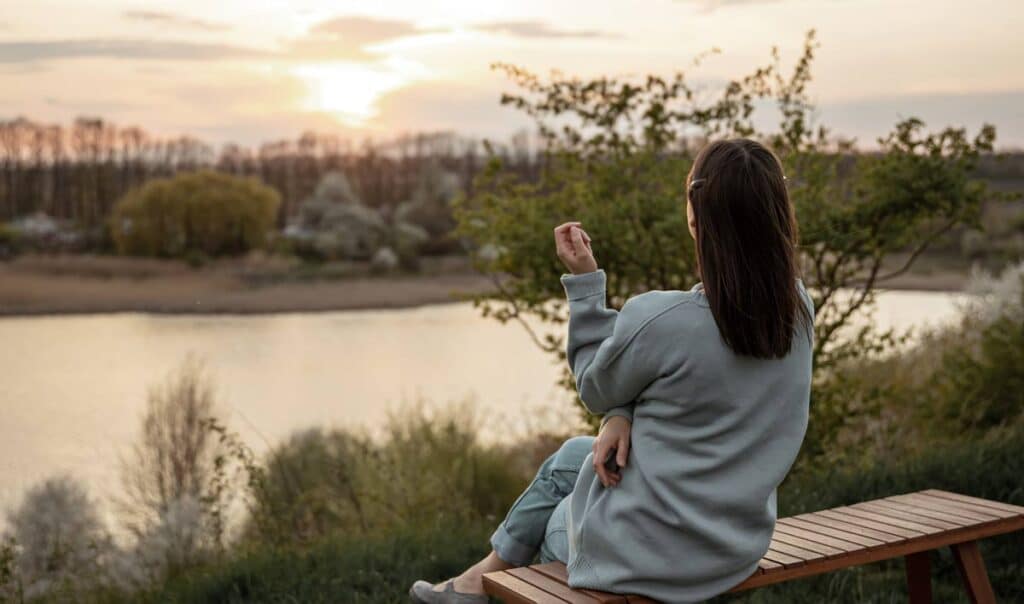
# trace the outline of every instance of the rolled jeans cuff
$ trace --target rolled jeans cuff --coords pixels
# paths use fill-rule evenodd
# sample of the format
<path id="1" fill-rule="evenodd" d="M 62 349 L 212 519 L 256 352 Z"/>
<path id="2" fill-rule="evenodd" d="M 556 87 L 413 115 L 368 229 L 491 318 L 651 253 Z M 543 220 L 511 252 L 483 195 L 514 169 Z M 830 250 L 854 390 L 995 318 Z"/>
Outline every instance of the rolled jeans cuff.
<path id="1" fill-rule="evenodd" d="M 512 537 L 505 528 L 504 523 L 500 523 L 490 538 L 490 543 L 497 556 L 507 563 L 518 567 L 527 566 L 532 562 L 537 552 L 537 548 L 527 546 L 522 544 Z"/>

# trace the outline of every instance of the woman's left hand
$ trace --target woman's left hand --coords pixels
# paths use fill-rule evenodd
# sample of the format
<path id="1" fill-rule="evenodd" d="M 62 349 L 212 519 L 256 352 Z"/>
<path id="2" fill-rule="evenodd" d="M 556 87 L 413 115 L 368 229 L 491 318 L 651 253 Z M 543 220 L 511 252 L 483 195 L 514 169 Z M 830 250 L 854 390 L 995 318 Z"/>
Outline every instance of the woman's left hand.
<path id="1" fill-rule="evenodd" d="M 593 444 L 593 463 L 597 474 L 602 483 L 606 488 L 616 486 L 621 479 L 621 474 L 627 462 L 630 445 L 631 421 L 621 416 L 613 416 L 605 422 Z M 607 469 L 604 464 L 609 454 L 613 449 L 619 469 L 616 473 Z"/>

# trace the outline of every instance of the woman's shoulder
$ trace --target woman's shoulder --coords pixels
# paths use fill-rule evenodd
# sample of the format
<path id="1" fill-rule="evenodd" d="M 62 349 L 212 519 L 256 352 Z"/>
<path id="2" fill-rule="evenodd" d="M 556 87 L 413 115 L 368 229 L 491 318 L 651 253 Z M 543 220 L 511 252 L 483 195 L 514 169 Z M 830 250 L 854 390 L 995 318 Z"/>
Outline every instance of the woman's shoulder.
<path id="1" fill-rule="evenodd" d="M 621 309 L 622 316 L 632 323 L 636 323 L 638 327 L 643 327 L 661 317 L 679 312 L 684 312 L 689 308 L 697 309 L 702 305 L 701 295 L 691 290 L 651 290 L 629 298 Z"/>

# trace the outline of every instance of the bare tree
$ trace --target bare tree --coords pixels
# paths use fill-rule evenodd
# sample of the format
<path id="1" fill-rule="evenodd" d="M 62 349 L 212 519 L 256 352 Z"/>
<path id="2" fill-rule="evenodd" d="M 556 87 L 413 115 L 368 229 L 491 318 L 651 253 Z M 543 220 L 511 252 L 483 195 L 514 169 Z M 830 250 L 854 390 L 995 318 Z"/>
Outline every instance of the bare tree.
<path id="1" fill-rule="evenodd" d="M 162 383 L 150 389 L 140 435 L 129 457 L 122 461 L 122 477 L 125 495 L 120 505 L 126 527 L 139 538 L 153 531 L 181 501 L 206 502 L 220 447 L 217 435 L 208 428 L 217 415 L 212 383 L 202 362 L 192 355 Z"/>

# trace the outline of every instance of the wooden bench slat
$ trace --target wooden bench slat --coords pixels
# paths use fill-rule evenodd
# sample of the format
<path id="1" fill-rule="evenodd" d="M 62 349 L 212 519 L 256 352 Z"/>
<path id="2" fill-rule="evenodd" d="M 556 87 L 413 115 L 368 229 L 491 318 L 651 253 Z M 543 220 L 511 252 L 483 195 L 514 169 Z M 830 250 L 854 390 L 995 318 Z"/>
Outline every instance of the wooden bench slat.
<path id="1" fill-rule="evenodd" d="M 866 502 L 852 507 L 870 511 L 896 518 L 944 530 L 950 530 L 976 524 L 976 522 L 960 523 L 956 523 L 919 514 L 916 510 L 907 510 L 891 505 L 884 504 L 883 502 Z"/>
<path id="2" fill-rule="evenodd" d="M 573 604 L 596 604 L 600 601 L 581 591 L 575 591 L 568 586 L 566 582 L 557 580 L 528 567 L 508 569 L 506 572 L 542 590 Z"/>
<path id="3" fill-rule="evenodd" d="M 818 552 L 789 544 L 778 540 L 773 536 L 769 546 L 769 552 L 780 552 L 807 562 L 825 558 L 826 556 Z"/>
<path id="4" fill-rule="evenodd" d="M 555 602 L 561 603 L 565 601 L 526 582 L 510 574 L 506 571 L 488 573 L 483 576 L 485 591 L 508 602 L 528 602 L 534 604 L 549 604 Z"/>
<path id="5" fill-rule="evenodd" d="M 841 521 L 846 523 L 899 537 L 904 541 L 920 536 L 923 534 L 919 531 L 907 530 L 890 524 L 878 522 L 857 516 L 839 512 L 835 510 L 825 510 L 818 513 L 819 515 Z"/>
<path id="6" fill-rule="evenodd" d="M 836 548 L 822 543 L 785 532 L 777 526 L 773 536 L 773 540 L 793 546 L 819 554 L 824 557 L 833 557 L 845 554 L 850 550 Z"/>
<path id="7" fill-rule="evenodd" d="M 801 565 L 805 563 L 802 559 L 774 550 L 769 549 L 769 551 L 762 557 L 765 559 L 783 565 L 783 567 L 788 568 Z"/>
<path id="8" fill-rule="evenodd" d="M 984 508 L 990 508 L 1013 513 L 1019 515 L 1024 515 L 1024 507 L 1014 505 L 1001 502 L 973 497 L 936 489 L 928 489 L 923 491 L 918 492 L 918 494 L 931 496 L 971 504 Z"/>
<path id="9" fill-rule="evenodd" d="M 1013 512 L 991 508 L 983 508 L 968 503 L 960 502 L 924 495 L 919 495 L 912 500 L 919 501 L 923 505 L 942 506 L 953 509 L 960 510 L 964 513 L 976 517 L 980 516 L 1000 518 L 1012 518 L 1022 515 Z"/>
<path id="10" fill-rule="evenodd" d="M 834 513 L 842 514 L 848 517 L 863 519 L 911 532 L 911 537 L 937 533 L 942 531 L 942 529 L 928 525 L 908 521 L 871 511 L 850 506 L 834 509 Z"/>
<path id="11" fill-rule="evenodd" d="M 568 585 L 567 567 L 562 562 L 551 562 L 542 564 L 534 565 L 531 568 L 542 574 L 562 583 Z M 626 601 L 625 597 L 619 595 L 606 592 L 602 592 L 585 589 L 574 588 L 597 600 L 603 604 L 624 604 Z"/>
<path id="12" fill-rule="evenodd" d="M 912 500 L 896 499 L 884 499 L 879 503 L 899 509 L 910 510 L 919 515 L 941 519 L 962 526 L 966 526 L 988 522 L 999 519 L 997 517 L 985 516 L 968 517 L 954 508 L 947 508 L 940 505 L 922 504 Z"/>
<path id="13" fill-rule="evenodd" d="M 906 506 L 912 506 L 929 510 L 934 510 L 963 518 L 967 518 L 979 522 L 986 522 L 1003 518 L 1013 518 L 1015 514 L 998 510 L 979 511 L 975 508 L 971 508 L 969 504 L 961 504 L 951 501 L 927 497 L 913 493 L 914 494 L 898 495 L 887 500 L 900 503 Z"/>
<path id="14" fill-rule="evenodd" d="M 781 523 L 777 523 L 775 531 L 777 535 L 790 535 L 803 538 L 811 542 L 818 543 L 839 550 L 846 552 L 855 551 L 864 547 L 864 545 L 852 542 L 848 540 L 828 534 L 809 530 L 788 524 Z M 830 531 L 837 534 L 840 531 Z M 877 545 L 881 545 L 880 541 Z"/>
<path id="15" fill-rule="evenodd" d="M 821 533 L 866 547 L 876 547 L 888 543 L 900 542 L 905 538 L 872 530 L 823 517 L 817 517 L 813 520 L 800 517 L 792 517 L 779 520 L 783 525 L 796 527 L 806 530 Z"/>
<path id="16" fill-rule="evenodd" d="M 759 572 L 763 573 L 766 572 L 770 572 L 778 570 L 782 570 L 784 566 L 778 563 L 762 558 L 758 564 Z"/>

